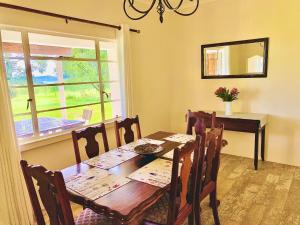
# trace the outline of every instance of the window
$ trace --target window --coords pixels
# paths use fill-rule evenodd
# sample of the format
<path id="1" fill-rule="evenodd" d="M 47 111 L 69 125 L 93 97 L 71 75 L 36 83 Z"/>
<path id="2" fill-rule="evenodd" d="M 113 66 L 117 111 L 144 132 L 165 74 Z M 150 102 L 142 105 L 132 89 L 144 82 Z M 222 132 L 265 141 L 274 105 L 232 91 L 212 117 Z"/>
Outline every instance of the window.
<path id="1" fill-rule="evenodd" d="M 12 109 L 17 135 L 20 139 L 43 136 L 86 125 L 94 124 L 109 120 L 123 115 L 122 104 L 122 87 L 120 79 L 117 49 L 117 45 L 115 40 L 104 41 L 93 39 L 89 40 L 85 39 L 19 31 L 1 30 L 2 52 L 11 101 Z"/>

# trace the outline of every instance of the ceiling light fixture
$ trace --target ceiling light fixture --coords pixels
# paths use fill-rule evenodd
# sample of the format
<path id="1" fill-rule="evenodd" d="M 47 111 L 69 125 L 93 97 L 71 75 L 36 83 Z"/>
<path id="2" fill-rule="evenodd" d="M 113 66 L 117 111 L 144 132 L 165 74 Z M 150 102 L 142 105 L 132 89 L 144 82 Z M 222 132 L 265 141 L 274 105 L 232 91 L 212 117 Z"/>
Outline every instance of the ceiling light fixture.
<path id="1" fill-rule="evenodd" d="M 162 24 L 163 22 L 163 17 L 164 13 L 166 10 L 170 10 L 182 16 L 189 16 L 195 13 L 197 10 L 199 6 L 199 1 L 201 0 L 178 0 L 178 3 L 175 5 L 174 3 L 170 3 L 170 0 L 151 0 L 152 2 L 149 7 L 148 9 L 139 9 L 136 5 L 136 1 L 134 0 L 124 0 L 123 7 L 126 16 L 133 20 L 138 20 L 143 18 L 148 15 L 148 14 L 153 8 L 156 5 L 156 9 L 159 15 L 159 19 Z M 195 7 L 189 12 L 183 12 L 182 9 L 184 4 L 183 3 L 187 1 L 194 2 L 196 2 Z M 135 12 L 135 16 L 130 14 L 129 11 Z M 155 3 L 157 2 L 157 6 Z"/>

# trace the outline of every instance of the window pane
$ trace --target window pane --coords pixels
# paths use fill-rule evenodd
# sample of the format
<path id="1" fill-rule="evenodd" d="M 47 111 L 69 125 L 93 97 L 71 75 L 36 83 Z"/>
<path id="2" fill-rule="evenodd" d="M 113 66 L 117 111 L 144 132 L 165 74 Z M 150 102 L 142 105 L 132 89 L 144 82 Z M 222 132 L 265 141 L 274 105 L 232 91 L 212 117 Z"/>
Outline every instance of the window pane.
<path id="1" fill-rule="evenodd" d="M 109 102 L 105 103 L 105 119 L 107 120 L 115 118 L 118 116 L 118 117 L 123 116 L 122 113 L 122 108 L 121 101 L 116 101 L 112 102 Z"/>
<path id="2" fill-rule="evenodd" d="M 11 101 L 12 108 L 13 114 L 28 113 L 30 112 L 30 108 L 29 106 L 27 110 L 27 100 L 29 99 L 28 88 L 14 88 L 10 87 L 9 89 L 9 93 Z"/>
<path id="3" fill-rule="evenodd" d="M 103 41 L 99 42 L 100 48 L 100 59 L 103 60 L 116 61 L 118 60 L 117 53 L 117 43 L 115 42 L 101 42 Z"/>
<path id="4" fill-rule="evenodd" d="M 42 60 L 31 60 L 32 73 L 33 77 L 33 81 L 35 85 L 44 84 L 62 83 L 63 82 L 67 83 L 86 82 L 99 82 L 99 77 L 97 69 L 99 68 L 96 62 L 87 62 L 81 61 L 77 62 L 73 61 L 66 61 Z"/>
<path id="5" fill-rule="evenodd" d="M 23 53 L 22 40 L 21 36 L 21 32 L 14 31 L 2 30 L 1 33 L 2 42 L 3 52 L 4 57 L 24 57 Z"/>
<path id="6" fill-rule="evenodd" d="M 105 101 L 110 100 L 120 100 L 121 98 L 121 94 L 120 83 L 116 82 L 112 82 L 114 83 L 105 83 L 104 85 L 104 89 L 105 93 L 108 93 L 104 95 L 104 99 Z"/>
<path id="7" fill-rule="evenodd" d="M 14 116 L 15 126 L 16 133 L 17 137 L 23 139 L 23 138 L 27 138 L 33 136 L 33 129 L 31 115 L 21 115 L 19 116 Z"/>
<path id="8" fill-rule="evenodd" d="M 27 85 L 26 72 L 25 68 L 25 64 L 24 60 L 6 58 L 4 61 L 5 65 L 6 73 L 8 84 L 9 85 Z"/>
<path id="9" fill-rule="evenodd" d="M 27 85 L 26 75 L 25 70 L 25 64 L 23 59 L 23 50 L 22 43 L 21 32 L 2 30 L 1 33 L 3 52 L 5 66 L 8 83 L 10 85 Z"/>
<path id="10" fill-rule="evenodd" d="M 102 79 L 104 82 L 109 81 L 118 81 L 120 79 L 119 76 L 119 71 L 118 64 L 116 63 L 111 63 L 103 62 L 105 63 L 101 63 L 101 69 Z"/>
<path id="11" fill-rule="evenodd" d="M 90 84 L 84 85 L 75 85 L 57 86 L 35 87 L 36 105 L 38 111 L 69 106 L 73 106 L 85 104 L 96 103 L 100 102 L 99 85 L 95 84 L 96 85 Z"/>
<path id="12" fill-rule="evenodd" d="M 33 33 L 29 33 L 30 52 L 32 56 L 38 56 L 57 57 L 61 56 L 68 57 L 81 58 L 94 59 L 96 58 L 95 47 L 95 42 L 91 40 L 79 39 L 74 38 L 62 37 L 50 35 L 39 34 Z"/>
<path id="13" fill-rule="evenodd" d="M 92 106 L 80 107 L 69 109 L 52 111 L 50 112 L 39 113 L 38 115 L 39 127 L 41 135 L 49 134 L 65 130 L 77 128 L 84 125 L 98 123 L 102 121 L 101 114 L 101 110 L 100 103 Z"/>

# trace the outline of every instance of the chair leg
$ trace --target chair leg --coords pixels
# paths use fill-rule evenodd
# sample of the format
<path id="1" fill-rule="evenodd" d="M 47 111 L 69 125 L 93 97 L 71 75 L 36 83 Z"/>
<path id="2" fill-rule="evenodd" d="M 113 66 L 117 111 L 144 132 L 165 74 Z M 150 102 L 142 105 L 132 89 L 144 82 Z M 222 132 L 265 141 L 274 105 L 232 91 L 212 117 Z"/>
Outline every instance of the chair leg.
<path id="1" fill-rule="evenodd" d="M 217 194 L 215 189 L 215 195 L 214 193 L 215 197 L 216 201 L 215 199 L 217 206 L 218 208 L 220 204 L 220 200 L 217 199 Z M 212 199 L 212 195 L 210 194 L 209 208 L 210 206 L 211 208 L 214 201 L 214 199 Z"/>
<path id="2" fill-rule="evenodd" d="M 217 207 L 219 207 L 220 203 L 220 200 L 216 200 Z M 212 201 L 210 199 L 209 206 L 210 207 L 212 207 Z"/>
<path id="3" fill-rule="evenodd" d="M 218 212 L 218 203 L 217 203 L 218 201 L 216 197 L 216 190 L 210 193 L 210 195 L 211 204 L 214 219 L 215 225 L 220 225 L 219 217 Z"/>
<path id="4" fill-rule="evenodd" d="M 194 210 L 193 210 L 188 217 L 188 225 L 194 225 L 194 219 L 195 217 Z"/>
<path id="5" fill-rule="evenodd" d="M 195 225 L 201 225 L 201 209 L 200 204 L 200 200 L 199 198 L 199 202 L 196 202 L 194 211 Z"/>

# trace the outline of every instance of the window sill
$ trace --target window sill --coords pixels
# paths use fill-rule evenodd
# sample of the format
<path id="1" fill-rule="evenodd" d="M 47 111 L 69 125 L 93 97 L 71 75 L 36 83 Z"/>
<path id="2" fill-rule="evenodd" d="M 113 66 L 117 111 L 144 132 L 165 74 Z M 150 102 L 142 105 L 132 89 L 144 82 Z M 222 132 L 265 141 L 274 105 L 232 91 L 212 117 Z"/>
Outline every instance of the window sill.
<path id="1" fill-rule="evenodd" d="M 63 141 L 68 140 L 72 138 L 71 133 L 72 130 L 75 130 L 73 129 L 69 130 L 67 130 L 63 132 L 60 132 L 56 134 L 48 135 L 43 137 L 33 138 L 32 139 L 19 141 L 20 152 L 21 151 L 22 152 L 41 147 Z M 105 122 L 106 129 L 110 129 L 113 127 L 114 121 L 115 120 L 110 120 Z M 90 125 L 83 126 L 76 128 L 79 129 L 80 129 L 91 126 L 95 126 L 99 124 L 92 124 Z"/>

